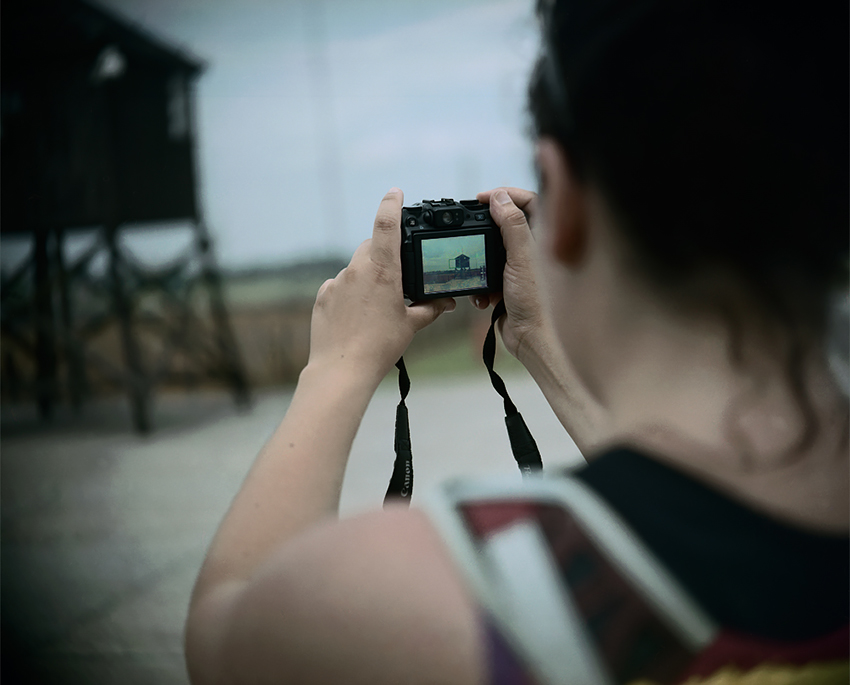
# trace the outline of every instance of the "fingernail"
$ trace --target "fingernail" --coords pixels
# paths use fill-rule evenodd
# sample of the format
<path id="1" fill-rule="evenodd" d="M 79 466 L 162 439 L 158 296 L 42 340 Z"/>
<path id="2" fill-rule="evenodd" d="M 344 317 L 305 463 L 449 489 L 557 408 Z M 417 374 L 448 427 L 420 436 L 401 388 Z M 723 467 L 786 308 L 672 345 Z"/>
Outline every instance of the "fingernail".
<path id="1" fill-rule="evenodd" d="M 475 301 L 476 305 L 477 308 L 482 309 L 485 307 L 485 302 L 484 298 L 479 296 L 480 297 L 476 297 Z"/>
<path id="2" fill-rule="evenodd" d="M 392 187 L 388 192 L 388 194 L 392 194 L 401 192 L 401 190 L 397 187 Z"/>
<path id="3" fill-rule="evenodd" d="M 507 204 L 510 202 L 510 198 L 505 190 L 498 190 L 493 196 L 495 201 L 500 204 Z"/>
<path id="4" fill-rule="evenodd" d="M 453 301 L 448 302 L 446 307 L 445 310 L 447 312 L 453 312 L 456 308 L 456 301 L 452 300 Z"/>

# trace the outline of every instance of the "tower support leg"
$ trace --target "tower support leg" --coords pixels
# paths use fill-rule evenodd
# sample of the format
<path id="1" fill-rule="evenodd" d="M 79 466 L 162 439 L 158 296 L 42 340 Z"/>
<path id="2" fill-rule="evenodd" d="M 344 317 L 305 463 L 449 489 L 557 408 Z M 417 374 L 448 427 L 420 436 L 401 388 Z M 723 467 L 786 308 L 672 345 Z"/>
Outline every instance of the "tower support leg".
<path id="1" fill-rule="evenodd" d="M 247 378 L 238 350 L 235 338 L 230 323 L 224 298 L 220 274 L 214 259 L 210 238 L 203 222 L 199 222 L 196 226 L 198 248 L 201 258 L 202 278 L 209 296 L 211 316 L 223 370 L 237 405 L 244 408 L 250 404 L 250 393 Z"/>
<path id="2" fill-rule="evenodd" d="M 125 289 L 121 272 L 121 256 L 117 241 L 118 226 L 109 224 L 105 230 L 106 241 L 109 257 L 110 284 L 113 304 L 120 328 L 129 396 L 134 427 L 140 433 L 147 433 L 151 430 L 150 409 L 150 394 L 148 378 L 145 372 L 138 343 L 133 330 L 133 309 L 132 302 Z"/>
<path id="3" fill-rule="evenodd" d="M 52 418 L 56 397 L 56 374 L 57 368 L 55 331 L 49 245 L 50 232 L 41 226 L 35 233 L 34 253 L 35 281 L 34 287 L 35 301 L 35 339 L 37 369 L 36 396 L 39 413 L 45 419 Z"/>

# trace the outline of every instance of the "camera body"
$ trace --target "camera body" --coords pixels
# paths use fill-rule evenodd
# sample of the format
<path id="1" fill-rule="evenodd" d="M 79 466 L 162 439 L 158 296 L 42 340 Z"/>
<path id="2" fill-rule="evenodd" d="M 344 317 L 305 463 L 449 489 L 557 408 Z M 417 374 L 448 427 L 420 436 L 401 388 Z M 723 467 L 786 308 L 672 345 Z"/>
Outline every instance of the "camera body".
<path id="1" fill-rule="evenodd" d="M 402 278 L 404 295 L 412 301 L 417 301 L 478 293 L 501 292 L 506 255 L 499 227 L 492 221 L 488 206 L 475 200 L 456 201 L 445 198 L 440 200 L 426 200 L 409 207 L 403 207 L 401 225 L 402 236 L 401 253 Z"/>

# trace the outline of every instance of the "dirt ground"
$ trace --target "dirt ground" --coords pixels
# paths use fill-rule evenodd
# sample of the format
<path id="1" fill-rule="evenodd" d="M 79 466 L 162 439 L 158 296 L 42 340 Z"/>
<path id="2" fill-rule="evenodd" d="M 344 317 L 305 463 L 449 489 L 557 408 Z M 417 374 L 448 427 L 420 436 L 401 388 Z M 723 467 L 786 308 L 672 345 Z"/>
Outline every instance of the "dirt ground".
<path id="1" fill-rule="evenodd" d="M 462 279 L 457 278 L 444 283 L 433 283 L 425 285 L 425 293 L 431 293 L 460 291 L 485 287 L 487 285 L 479 275 L 472 278 Z"/>
<path id="2" fill-rule="evenodd" d="M 225 393 L 165 394 L 157 400 L 154 435 L 140 438 L 129 431 L 128 409 L 121 401 L 103 400 L 86 405 L 80 416 L 61 413 L 51 425 L 42 424 L 28 406 L 2 412 L 2 555 L 3 683 L 30 683 L 106 685 L 184 685 L 188 682 L 183 660 L 182 631 L 191 588 L 209 541 L 252 461 L 289 405 L 291 390 L 277 390 L 259 395 L 250 411 L 238 413 Z M 482 376 L 414 381 L 409 400 L 416 480 L 413 501 L 435 483 L 458 474 L 516 473 L 504 428 L 501 400 Z M 348 516 L 380 505 L 391 472 L 394 411 L 398 398 L 394 379 L 388 379 L 380 388 L 365 417 L 353 449 L 342 495 L 341 514 Z M 513 375 L 507 381 L 512 397 L 523 413 L 549 469 L 580 461 L 580 455 L 548 408 L 541 394 L 527 377 Z"/>

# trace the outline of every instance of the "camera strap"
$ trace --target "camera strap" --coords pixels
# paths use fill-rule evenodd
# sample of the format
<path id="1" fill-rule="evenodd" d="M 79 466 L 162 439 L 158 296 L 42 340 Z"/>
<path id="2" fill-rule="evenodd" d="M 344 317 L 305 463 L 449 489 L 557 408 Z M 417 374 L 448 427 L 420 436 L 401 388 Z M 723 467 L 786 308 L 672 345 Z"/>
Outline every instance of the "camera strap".
<path id="1" fill-rule="evenodd" d="M 523 476 L 529 476 L 533 471 L 542 470 L 542 460 L 537 446 L 523 418 L 510 398 L 503 380 L 494 370 L 494 364 L 496 348 L 496 339 L 495 326 L 497 322 L 506 312 L 504 300 L 500 300 L 494 308 L 489 329 L 483 347 L 483 360 L 494 388 L 504 400 L 505 416 L 505 421 L 513 455 Z"/>
<path id="2" fill-rule="evenodd" d="M 538 448 L 520 413 L 510 398 L 503 380 L 494 370 L 496 343 L 495 326 L 500 317 L 506 313 L 503 299 L 494 308 L 489 329 L 483 347 L 483 360 L 494 388 L 504 400 L 505 421 L 512 452 L 523 477 L 542 469 L 542 462 Z M 405 401 L 410 389 L 410 380 L 402 356 L 395 365 L 399 371 L 399 389 L 401 398 L 396 411 L 394 447 L 396 455 L 391 478 L 383 503 L 404 502 L 409 505 L 413 487 L 413 459 L 409 427 L 408 412 Z"/>
<path id="3" fill-rule="evenodd" d="M 408 412 L 405 401 L 410 389 L 410 380 L 402 357 L 397 361 L 396 366 L 399 370 L 399 389 L 401 398 L 396 411 L 394 450 L 396 455 L 392 474 L 384 502 L 386 504 L 391 501 L 399 501 L 409 503 L 413 487 L 413 478 L 412 451 L 409 427 Z"/>

